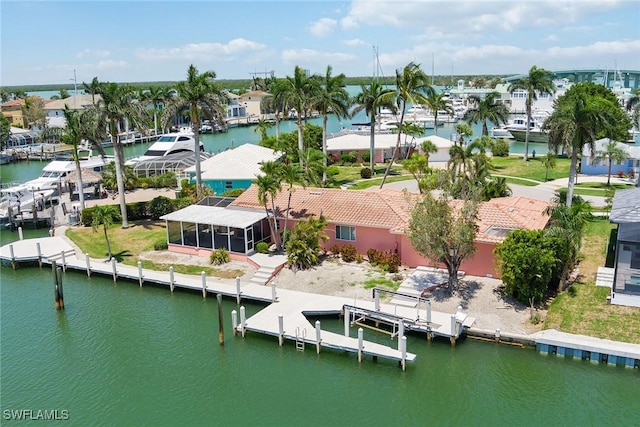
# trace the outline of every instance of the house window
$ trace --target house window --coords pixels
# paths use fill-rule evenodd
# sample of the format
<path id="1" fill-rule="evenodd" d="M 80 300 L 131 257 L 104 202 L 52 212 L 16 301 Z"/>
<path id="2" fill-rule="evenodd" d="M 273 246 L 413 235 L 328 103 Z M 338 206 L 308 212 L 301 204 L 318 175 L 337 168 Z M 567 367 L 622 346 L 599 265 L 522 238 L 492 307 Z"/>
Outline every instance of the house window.
<path id="1" fill-rule="evenodd" d="M 337 225 L 336 228 L 336 239 L 341 240 L 351 241 L 355 241 L 356 239 L 355 227 L 349 226 L 341 226 Z"/>
<path id="2" fill-rule="evenodd" d="M 233 188 L 233 184 L 232 181 L 226 181 L 225 184 L 225 188 L 227 189 L 231 189 Z"/>

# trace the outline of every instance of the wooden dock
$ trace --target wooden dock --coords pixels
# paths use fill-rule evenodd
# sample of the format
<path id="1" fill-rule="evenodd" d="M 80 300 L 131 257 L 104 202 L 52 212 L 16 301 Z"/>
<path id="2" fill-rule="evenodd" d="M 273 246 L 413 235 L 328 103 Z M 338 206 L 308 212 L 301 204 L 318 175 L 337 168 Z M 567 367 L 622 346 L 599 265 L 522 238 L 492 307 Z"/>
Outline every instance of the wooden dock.
<path id="1" fill-rule="evenodd" d="M 404 368 L 405 362 L 413 362 L 416 356 L 401 347 L 403 333 L 395 333 L 398 344 L 397 348 L 361 340 L 358 331 L 350 331 L 355 326 L 362 326 L 365 320 L 387 323 L 399 329 L 426 332 L 456 338 L 464 326 L 473 323 L 473 318 L 460 319 L 460 312 L 454 315 L 430 311 L 428 322 L 426 309 L 421 315 L 420 309 L 368 301 L 355 301 L 351 299 L 280 289 L 274 284 L 268 286 L 249 283 L 241 284 L 239 279 L 232 285 L 215 281 L 205 276 L 184 275 L 168 271 L 145 270 L 139 267 L 92 259 L 87 255 L 77 254 L 73 246 L 62 235 L 16 241 L 0 248 L 0 259 L 11 262 L 15 269 L 20 262 L 37 261 L 41 264 L 50 264 L 54 259 L 59 267 L 87 272 L 87 275 L 98 274 L 113 277 L 114 281 L 122 279 L 137 281 L 142 286 L 146 283 L 169 287 L 173 291 L 175 287 L 203 292 L 203 298 L 210 294 L 218 294 L 238 300 L 245 299 L 269 304 L 263 309 L 238 326 L 244 331 L 252 331 L 278 337 L 280 344 L 285 340 L 296 341 L 298 348 L 307 344 L 314 345 L 318 352 L 323 348 L 357 353 L 360 361 L 363 355 L 399 361 Z M 341 313 L 345 321 L 345 334 L 340 334 L 323 330 L 316 330 L 317 326 L 310 323 L 306 316 L 315 316 Z M 451 320 L 457 317 L 458 324 Z"/>

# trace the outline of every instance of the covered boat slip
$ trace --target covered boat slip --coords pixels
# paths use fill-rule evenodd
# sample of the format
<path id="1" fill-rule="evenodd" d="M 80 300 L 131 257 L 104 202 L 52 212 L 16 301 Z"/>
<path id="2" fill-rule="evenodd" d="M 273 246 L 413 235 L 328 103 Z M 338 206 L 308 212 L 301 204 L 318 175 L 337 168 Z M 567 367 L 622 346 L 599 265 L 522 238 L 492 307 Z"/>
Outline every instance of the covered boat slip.
<path id="1" fill-rule="evenodd" d="M 268 226 L 265 213 L 234 208 L 220 205 L 226 202 L 221 198 L 217 206 L 201 205 L 192 205 L 178 211 L 165 215 L 160 218 L 166 221 L 167 227 L 167 238 L 168 244 L 197 249 L 213 250 L 224 248 L 230 252 L 247 255 L 253 253 L 258 242 L 269 240 Z"/>

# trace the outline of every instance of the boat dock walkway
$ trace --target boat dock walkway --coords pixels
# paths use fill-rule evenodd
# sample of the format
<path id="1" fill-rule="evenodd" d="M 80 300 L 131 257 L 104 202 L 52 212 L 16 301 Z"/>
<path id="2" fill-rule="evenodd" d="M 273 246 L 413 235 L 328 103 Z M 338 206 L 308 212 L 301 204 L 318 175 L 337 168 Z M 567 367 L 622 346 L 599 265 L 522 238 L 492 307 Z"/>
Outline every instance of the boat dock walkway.
<path id="1" fill-rule="evenodd" d="M 459 319 L 460 313 L 453 315 L 435 312 L 430 312 L 431 322 L 426 321 L 426 310 L 421 315 L 419 309 L 370 301 L 356 301 L 345 298 L 280 289 L 274 284 L 267 286 L 248 282 L 241 284 L 238 278 L 235 285 L 216 281 L 203 275 L 197 276 L 175 273 L 171 270 L 166 272 L 142 269 L 141 265 L 133 266 L 93 259 L 78 253 L 65 237 L 55 236 L 22 240 L 0 247 L 0 260 L 11 262 L 15 266 L 21 262 L 37 262 L 50 265 L 53 261 L 64 269 L 72 269 L 85 272 L 89 275 L 96 273 L 113 277 L 114 281 L 122 278 L 139 282 L 140 286 L 149 283 L 168 287 L 172 290 L 177 287 L 203 292 L 203 298 L 210 294 L 220 294 L 226 297 L 268 303 L 266 307 L 239 325 L 241 330 L 253 331 L 278 337 L 281 345 L 284 339 L 295 341 L 298 349 L 305 344 L 315 345 L 318 352 L 323 348 L 357 353 L 360 361 L 363 354 L 398 361 L 404 367 L 406 362 L 413 362 L 416 356 L 406 350 L 403 330 L 432 331 L 436 335 L 458 337 L 461 330 L 460 325 L 473 323 L 473 319 L 467 318 L 457 326 L 451 319 Z M 364 326 L 364 320 L 372 320 L 393 325 L 398 344 L 398 349 L 363 340 L 360 331 L 356 331 L 357 337 L 350 336 L 352 327 L 357 325 Z M 318 329 L 318 325 L 312 325 L 306 316 L 333 315 L 341 314 L 345 320 L 345 333 L 340 334 Z"/>

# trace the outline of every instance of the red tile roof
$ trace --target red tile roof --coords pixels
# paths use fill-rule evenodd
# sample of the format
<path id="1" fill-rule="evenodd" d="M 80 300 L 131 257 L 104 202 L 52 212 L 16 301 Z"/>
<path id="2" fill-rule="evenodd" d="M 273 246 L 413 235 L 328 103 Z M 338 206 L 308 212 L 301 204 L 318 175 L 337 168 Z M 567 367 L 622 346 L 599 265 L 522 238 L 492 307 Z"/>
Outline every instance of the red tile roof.
<path id="1" fill-rule="evenodd" d="M 335 189 L 295 187 L 291 199 L 290 218 L 298 219 L 309 216 L 324 214 L 332 223 L 388 229 L 395 233 L 403 233 L 408 225 L 410 217 L 409 207 L 411 199 L 420 196 L 401 191 L 386 189 L 375 191 L 362 191 Z M 543 229 L 546 225 L 549 217 L 543 213 L 550 203 L 523 197 L 497 198 L 480 204 L 478 211 L 478 231 L 477 240 L 485 242 L 498 242 L 503 240 L 506 230 L 517 229 Z M 248 208 L 263 209 L 263 206 L 259 204 L 257 187 L 255 183 L 235 200 L 231 205 Z M 288 193 L 285 186 L 275 199 L 276 212 L 284 219 L 288 198 Z M 456 210 L 462 205 L 462 201 L 451 201 Z"/>

